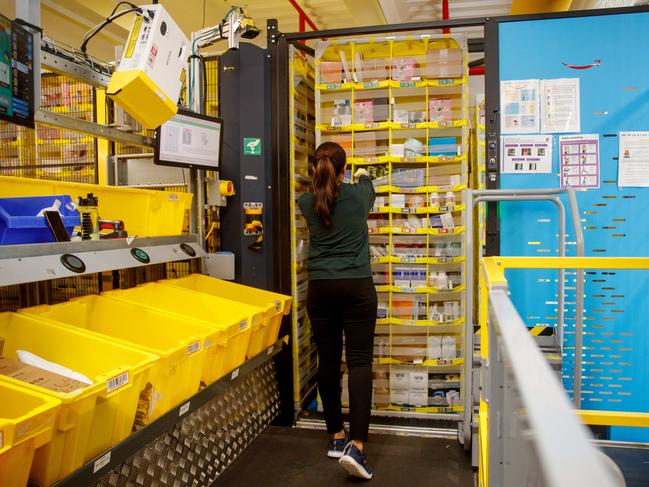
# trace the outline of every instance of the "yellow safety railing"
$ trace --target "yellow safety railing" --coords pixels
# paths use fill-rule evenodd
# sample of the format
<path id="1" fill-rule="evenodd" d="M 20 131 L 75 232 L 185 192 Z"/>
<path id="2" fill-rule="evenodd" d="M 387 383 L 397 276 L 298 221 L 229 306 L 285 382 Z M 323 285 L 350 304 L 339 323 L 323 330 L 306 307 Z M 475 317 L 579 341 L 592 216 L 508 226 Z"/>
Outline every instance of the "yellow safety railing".
<path id="1" fill-rule="evenodd" d="M 482 257 L 479 279 L 479 313 L 481 357 L 484 364 L 489 358 L 488 328 L 488 313 L 489 291 L 507 285 L 505 274 L 506 269 L 577 269 L 600 270 L 649 270 L 649 257 L 498 257 Z M 575 410 L 584 424 L 606 426 L 649 427 L 649 413 L 594 410 Z M 484 487 L 488 486 L 489 442 L 488 432 L 489 420 L 489 408 L 481 391 L 479 410 L 479 486 Z"/>

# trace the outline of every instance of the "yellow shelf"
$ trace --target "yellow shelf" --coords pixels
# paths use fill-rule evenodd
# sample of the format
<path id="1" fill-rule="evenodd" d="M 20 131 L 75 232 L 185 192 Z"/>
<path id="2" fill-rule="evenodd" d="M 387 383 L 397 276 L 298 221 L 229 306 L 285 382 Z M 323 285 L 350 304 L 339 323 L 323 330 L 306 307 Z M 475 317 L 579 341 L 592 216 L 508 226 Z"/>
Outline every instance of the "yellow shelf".
<path id="1" fill-rule="evenodd" d="M 390 286 L 388 285 L 375 285 L 376 292 L 389 292 L 390 290 Z"/>
<path id="2" fill-rule="evenodd" d="M 352 157 L 348 158 L 348 162 L 355 165 L 365 165 L 380 164 L 384 164 L 389 162 L 389 156 L 380 156 L 378 157 Z"/>
<path id="3" fill-rule="evenodd" d="M 360 91 L 387 88 L 390 86 L 390 80 L 382 80 L 380 81 L 373 81 L 353 83 L 353 87 L 355 91 Z"/>
<path id="4" fill-rule="evenodd" d="M 377 411 L 393 411 L 406 412 L 429 413 L 457 413 L 465 411 L 463 406 L 430 406 L 424 407 L 406 406 L 391 404 L 392 405 L 382 408 L 377 408 Z"/>
<path id="5" fill-rule="evenodd" d="M 385 235 L 390 234 L 391 229 L 389 228 L 391 227 L 380 227 L 378 228 L 368 228 L 368 233 L 371 234 Z"/>
<path id="6" fill-rule="evenodd" d="M 463 155 L 459 156 L 418 156 L 414 157 L 400 156 L 389 156 L 387 161 L 394 163 L 400 163 L 404 164 L 409 163 L 440 163 L 444 164 L 459 163 L 463 162 L 466 158 L 466 156 Z"/>
<path id="7" fill-rule="evenodd" d="M 424 264 L 435 265 L 454 264 L 463 262 L 466 258 L 464 256 L 456 257 L 424 257 L 402 256 L 390 256 L 388 258 L 390 263 L 405 264 Z"/>
<path id="8" fill-rule="evenodd" d="M 416 326 L 423 326 L 427 327 L 436 326 L 458 326 L 464 324 L 464 316 L 456 320 L 443 322 L 442 321 L 424 320 L 407 320 L 396 318 L 389 318 L 389 324 L 393 325 Z"/>
<path id="9" fill-rule="evenodd" d="M 352 129 L 356 132 L 363 131 L 386 130 L 390 128 L 391 123 L 386 121 L 386 122 L 361 123 L 355 123 L 351 125 Z"/>
<path id="10" fill-rule="evenodd" d="M 429 234 L 432 235 L 455 235 L 460 234 L 465 232 L 465 227 L 463 226 L 453 227 L 455 228 L 445 229 L 429 229 Z"/>
<path id="11" fill-rule="evenodd" d="M 464 358 L 458 358 L 450 360 L 430 360 L 422 361 L 421 363 L 417 362 L 405 362 L 391 358 L 383 358 L 378 360 L 378 364 L 385 365 L 406 365 L 422 367 L 427 367 L 431 368 L 438 367 L 442 368 L 455 367 L 462 365 L 464 362 Z"/>
<path id="12" fill-rule="evenodd" d="M 390 321 L 390 319 L 388 318 L 384 318 L 380 319 L 377 319 L 376 322 L 377 325 L 388 325 Z"/>
<path id="13" fill-rule="evenodd" d="M 316 84 L 316 89 L 325 92 L 331 92 L 350 91 L 354 87 L 354 83 L 349 82 L 347 83 L 320 83 Z"/>
<path id="14" fill-rule="evenodd" d="M 315 128 L 322 131 L 323 132 L 350 132 L 354 129 L 352 125 L 348 125 L 334 126 L 322 124 L 318 124 Z"/>
<path id="15" fill-rule="evenodd" d="M 428 234 L 430 229 L 426 228 L 411 228 L 391 227 L 391 233 L 397 235 L 424 235 Z"/>
<path id="16" fill-rule="evenodd" d="M 370 261 L 372 265 L 373 264 L 383 264 L 390 263 L 391 261 L 391 257 L 389 256 L 384 256 L 380 257 L 371 257 Z"/>
<path id="17" fill-rule="evenodd" d="M 408 228 L 394 227 L 388 228 L 392 234 L 399 235 L 410 235 L 414 234 L 419 235 L 455 235 L 463 233 L 465 230 L 465 226 L 459 226 L 457 227 L 444 229 L 430 228 Z"/>
<path id="18" fill-rule="evenodd" d="M 438 214 L 463 211 L 466 207 L 463 203 L 458 205 L 412 208 L 390 207 L 371 208 L 370 214 Z"/>
<path id="19" fill-rule="evenodd" d="M 435 122 L 422 122 L 416 123 L 394 122 L 389 123 L 391 129 L 394 130 L 423 129 L 437 129 L 458 128 L 467 125 L 468 121 L 465 119 L 456 120 Z"/>
<path id="20" fill-rule="evenodd" d="M 421 287 L 413 288 L 409 287 L 389 286 L 391 292 L 398 293 L 425 294 L 451 294 L 463 291 L 466 289 L 466 285 L 462 285 L 452 289 L 441 290 L 437 288 L 429 287 Z"/>

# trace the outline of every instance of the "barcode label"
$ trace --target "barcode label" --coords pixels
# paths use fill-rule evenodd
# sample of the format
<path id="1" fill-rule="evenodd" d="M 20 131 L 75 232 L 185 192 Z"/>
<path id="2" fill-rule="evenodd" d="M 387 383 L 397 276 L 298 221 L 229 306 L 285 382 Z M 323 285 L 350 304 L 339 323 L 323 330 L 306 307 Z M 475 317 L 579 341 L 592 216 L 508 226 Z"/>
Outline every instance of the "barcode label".
<path id="1" fill-rule="evenodd" d="M 123 372 L 123 373 L 107 381 L 106 385 L 107 387 L 107 392 L 111 392 L 129 383 L 129 377 L 128 372 Z"/>
<path id="2" fill-rule="evenodd" d="M 199 351 L 200 351 L 201 346 L 200 341 L 197 341 L 190 344 L 189 344 L 188 348 L 187 355 L 191 355 Z"/>
<path id="3" fill-rule="evenodd" d="M 111 452 L 110 451 L 105 454 L 95 461 L 93 468 L 93 473 L 96 473 L 101 469 L 110 463 L 111 456 Z"/>
<path id="4" fill-rule="evenodd" d="M 280 301 L 279 300 L 275 300 L 275 309 L 278 313 L 282 308 L 282 306 Z"/>
<path id="5" fill-rule="evenodd" d="M 240 324 L 240 330 L 246 329 L 248 325 L 248 321 L 247 320 L 243 320 Z"/>
<path id="6" fill-rule="evenodd" d="M 174 193 L 169 193 L 168 198 L 169 201 L 178 201 L 179 199 L 179 198 L 178 194 Z"/>
<path id="7" fill-rule="evenodd" d="M 179 412 L 179 416 L 183 416 L 184 415 L 189 411 L 190 405 L 190 401 L 188 401 L 180 407 Z"/>
<path id="8" fill-rule="evenodd" d="M 269 347 L 267 351 L 267 355 L 269 356 L 271 355 L 273 351 L 273 347 L 271 347 L 273 346 Z"/>
<path id="9" fill-rule="evenodd" d="M 436 364 L 441 366 L 444 365 L 450 365 L 451 363 L 451 361 L 447 360 L 438 360 Z"/>
<path id="10" fill-rule="evenodd" d="M 422 359 L 418 359 L 413 361 L 413 364 L 418 365 L 422 364 L 423 362 L 423 360 Z"/>
<path id="11" fill-rule="evenodd" d="M 239 373 L 239 368 L 238 368 L 234 370 L 231 375 L 231 380 L 235 380 L 238 377 Z"/>

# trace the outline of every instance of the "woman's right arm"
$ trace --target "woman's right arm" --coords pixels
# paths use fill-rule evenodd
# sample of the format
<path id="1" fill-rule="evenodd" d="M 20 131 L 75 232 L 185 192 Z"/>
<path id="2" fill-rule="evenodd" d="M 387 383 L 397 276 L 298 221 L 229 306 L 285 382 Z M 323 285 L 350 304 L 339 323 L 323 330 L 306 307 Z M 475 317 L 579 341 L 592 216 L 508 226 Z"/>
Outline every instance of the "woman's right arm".
<path id="1" fill-rule="evenodd" d="M 369 176 L 365 170 L 359 170 L 355 175 L 357 178 L 357 187 L 359 191 L 362 195 L 363 199 L 367 204 L 367 211 L 370 211 L 374 204 L 376 195 L 374 186 Z"/>

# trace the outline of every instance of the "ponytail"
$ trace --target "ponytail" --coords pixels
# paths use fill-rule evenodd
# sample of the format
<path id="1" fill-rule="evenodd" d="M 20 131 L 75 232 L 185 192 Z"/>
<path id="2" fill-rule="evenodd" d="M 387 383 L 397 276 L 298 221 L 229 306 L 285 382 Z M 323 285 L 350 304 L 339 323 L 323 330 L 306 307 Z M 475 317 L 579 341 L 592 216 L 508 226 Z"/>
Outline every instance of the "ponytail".
<path id="1" fill-rule="evenodd" d="M 343 172 L 346 162 L 346 155 L 344 150 L 339 144 L 331 142 L 325 142 L 318 147 L 315 153 L 315 168 L 313 178 L 313 204 L 314 210 L 325 226 L 331 225 L 334 200 L 338 193 L 339 184 L 338 179 Z"/>

